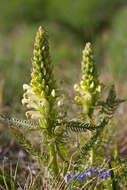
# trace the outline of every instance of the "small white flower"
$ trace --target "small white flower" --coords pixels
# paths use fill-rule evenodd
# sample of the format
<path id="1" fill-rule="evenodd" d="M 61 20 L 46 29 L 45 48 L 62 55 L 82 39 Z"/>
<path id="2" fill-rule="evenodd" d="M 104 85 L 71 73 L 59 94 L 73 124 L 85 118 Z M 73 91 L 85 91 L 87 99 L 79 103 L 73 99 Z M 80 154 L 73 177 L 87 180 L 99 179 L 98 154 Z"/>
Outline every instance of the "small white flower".
<path id="1" fill-rule="evenodd" d="M 27 90 L 31 87 L 27 84 L 23 84 L 23 89 L 25 90 Z"/>
<path id="2" fill-rule="evenodd" d="M 42 116 L 39 111 L 27 111 L 26 114 L 27 117 L 30 117 L 30 115 L 32 119 L 38 119 L 42 117 Z"/>
<path id="3" fill-rule="evenodd" d="M 28 99 L 23 98 L 21 101 L 23 105 L 28 103 L 29 102 Z"/>

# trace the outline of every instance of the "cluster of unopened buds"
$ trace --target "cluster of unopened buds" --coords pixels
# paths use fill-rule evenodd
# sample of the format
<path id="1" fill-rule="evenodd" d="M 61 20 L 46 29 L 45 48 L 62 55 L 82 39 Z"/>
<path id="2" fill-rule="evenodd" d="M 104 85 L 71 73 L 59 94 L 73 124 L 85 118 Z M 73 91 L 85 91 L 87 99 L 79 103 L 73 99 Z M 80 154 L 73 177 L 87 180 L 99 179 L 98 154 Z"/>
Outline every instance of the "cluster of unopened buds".
<path id="1" fill-rule="evenodd" d="M 73 181 L 77 180 L 81 180 L 79 181 L 87 179 L 93 175 L 91 174 L 98 174 L 98 177 L 101 179 L 106 179 L 107 181 L 108 176 L 109 178 L 111 174 L 111 170 L 110 169 L 106 170 L 107 169 L 103 169 L 97 170 L 99 169 L 94 168 L 91 166 L 92 167 L 88 167 L 90 168 L 85 171 L 86 172 L 80 173 L 80 172 L 76 175 L 71 175 L 73 174 L 69 173 L 64 177 L 65 183 L 67 183 L 71 180 L 75 180 Z"/>

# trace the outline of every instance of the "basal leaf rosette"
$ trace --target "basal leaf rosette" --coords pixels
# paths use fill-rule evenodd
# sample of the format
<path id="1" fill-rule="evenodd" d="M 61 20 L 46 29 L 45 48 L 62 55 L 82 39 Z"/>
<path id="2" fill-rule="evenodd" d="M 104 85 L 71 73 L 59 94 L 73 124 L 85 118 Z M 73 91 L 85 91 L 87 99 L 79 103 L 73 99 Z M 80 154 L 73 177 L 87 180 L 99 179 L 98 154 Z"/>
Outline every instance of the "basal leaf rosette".
<path id="1" fill-rule="evenodd" d="M 74 85 L 74 90 L 80 93 L 79 94 L 79 95 L 75 97 L 75 101 L 83 106 L 83 111 L 90 116 L 93 111 L 93 108 L 98 97 L 101 92 L 101 84 L 99 80 L 98 79 L 97 71 L 96 70 L 94 61 L 93 56 L 92 48 L 90 43 L 87 43 L 84 50 L 83 51 L 83 57 L 82 61 L 81 66 L 82 75 L 81 80 L 79 85 L 77 84 Z"/>
<path id="2" fill-rule="evenodd" d="M 26 113 L 27 118 L 28 116 L 32 118 L 33 119 L 39 119 L 43 120 L 43 124 L 45 125 L 49 124 L 47 123 L 50 116 L 50 119 L 53 113 L 52 109 L 55 101 L 56 95 L 56 86 L 54 77 L 52 71 L 52 66 L 50 58 L 49 49 L 48 36 L 46 31 L 41 27 L 40 27 L 37 33 L 35 40 L 33 55 L 32 63 L 33 67 L 31 77 L 32 77 L 30 85 L 25 84 L 24 83 L 23 88 L 26 92 L 24 94 L 22 101 L 23 104 L 26 104 L 26 106 L 29 110 Z"/>

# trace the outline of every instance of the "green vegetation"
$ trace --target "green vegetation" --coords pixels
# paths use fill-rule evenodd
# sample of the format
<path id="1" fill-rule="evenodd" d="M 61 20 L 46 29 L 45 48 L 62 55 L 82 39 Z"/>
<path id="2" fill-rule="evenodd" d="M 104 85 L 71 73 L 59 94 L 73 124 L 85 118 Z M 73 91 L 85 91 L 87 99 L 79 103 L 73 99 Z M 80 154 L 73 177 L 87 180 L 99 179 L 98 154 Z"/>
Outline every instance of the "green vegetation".
<path id="1" fill-rule="evenodd" d="M 35 40 L 32 62 L 32 67 L 31 80 L 30 84 L 24 84 L 23 88 L 25 92 L 21 103 L 29 109 L 25 112 L 27 117 L 33 119 L 33 122 L 29 120 L 21 120 L 1 114 L 0 115 L 1 120 L 7 123 L 10 127 L 11 131 L 24 146 L 25 150 L 35 157 L 37 157 L 43 166 L 43 172 L 48 171 L 51 179 L 49 186 L 49 188 L 56 177 L 56 184 L 61 180 L 64 174 L 65 178 L 65 182 L 63 184 L 63 189 L 69 181 L 68 176 L 68 172 L 73 173 L 76 175 L 73 167 L 75 164 L 80 173 L 76 176 L 76 183 L 69 173 L 69 178 L 72 178 L 72 184 L 68 184 L 68 188 L 74 189 L 79 187 L 83 188 L 84 186 L 93 187 L 94 183 L 98 184 L 98 178 L 88 185 L 86 178 L 91 177 L 91 172 L 97 173 L 92 169 L 87 169 L 93 166 L 98 167 L 101 163 L 105 163 L 105 168 L 103 168 L 103 174 L 99 169 L 98 174 L 99 179 L 106 179 L 101 184 L 101 188 L 109 188 L 113 189 L 117 186 L 119 188 L 122 181 L 117 181 L 121 170 L 126 165 L 120 166 L 121 161 L 115 155 L 115 159 L 108 161 L 108 166 L 105 162 L 105 154 L 101 154 L 102 153 L 97 151 L 98 147 L 103 147 L 103 143 L 102 139 L 106 132 L 105 129 L 109 124 L 119 104 L 125 101 L 117 98 L 114 86 L 110 89 L 106 100 L 102 101 L 102 92 L 104 89 L 104 85 L 99 81 L 93 56 L 93 52 L 90 43 L 87 43 L 85 48 L 83 51 L 83 57 L 81 66 L 82 68 L 82 77 L 79 85 L 75 84 L 73 88 L 81 94 L 75 97 L 76 102 L 82 106 L 83 110 L 80 114 L 76 114 L 73 119 L 69 120 L 67 116 L 67 112 L 63 98 L 64 94 L 58 87 L 56 79 L 54 78 L 53 67 L 51 62 L 48 39 L 48 35 L 44 28 L 39 27 Z M 30 140 L 26 138 L 24 134 L 20 131 L 21 129 L 25 131 L 40 131 L 40 138 L 38 138 L 38 144 L 40 148 L 36 148 L 32 139 Z M 69 135 L 72 131 L 79 134 L 80 131 L 79 141 L 76 140 L 75 135 L 71 140 Z M 2 169 L 4 185 L 8 188 L 4 175 L 4 171 Z M 112 161 L 115 161 L 115 166 L 117 167 L 112 168 Z M 126 178 L 123 182 L 123 187 L 126 187 Z M 84 138 L 84 134 L 87 134 L 87 138 Z M 115 172 L 117 171 L 118 177 L 116 177 Z M 72 152 L 71 152 L 72 148 L 76 149 Z M 114 169 L 119 167 L 119 171 Z M 70 157 L 73 158 L 70 163 Z M 104 146 L 108 146 L 107 142 Z M 125 159 L 123 163 L 127 163 Z M 59 172 L 63 170 L 62 174 Z M 87 132 L 87 131 L 89 131 L 89 136 Z M 119 165 L 116 165 L 117 161 Z M 82 183 L 79 183 L 81 179 Z M 74 159 L 73 154 L 75 154 Z M 84 170 L 86 170 L 84 174 Z"/>
<path id="2" fill-rule="evenodd" d="M 121 79 L 124 80 L 126 79 L 127 67 L 127 49 L 126 40 L 125 40 L 127 36 L 127 28 L 125 22 L 126 22 L 127 14 L 127 8 L 123 8 L 125 9 L 120 10 L 116 17 L 114 19 L 112 23 L 112 30 L 109 38 L 107 44 L 107 52 L 109 60 L 110 66 L 116 79 L 119 80 Z"/>
<path id="3" fill-rule="evenodd" d="M 47 13 L 48 11 L 48 18 L 50 18 L 50 20 L 55 20 L 60 23 L 66 26 L 67 25 L 70 30 L 78 34 L 80 39 L 84 36 L 85 36 L 85 40 L 93 38 L 99 30 L 103 29 L 109 22 L 109 18 L 111 18 L 117 9 L 118 7 L 122 5 L 124 1 L 120 1 L 118 0 L 114 1 L 104 0 L 103 1 L 99 0 L 91 0 L 93 1 L 85 0 L 77 0 L 79 1 L 73 0 L 66 0 L 61 3 L 59 0 L 51 1 L 53 0 L 48 0 Z"/>
<path id="4" fill-rule="evenodd" d="M 122 97 L 126 97 L 126 76 L 127 68 L 126 60 L 127 54 L 126 39 L 127 35 L 126 18 L 127 14 L 126 1 L 122 0 L 108 1 L 110 0 L 94 0 L 90 1 L 86 0 L 68 0 L 63 1 L 53 0 L 31 0 L 9 1 L 5 0 L 1 2 L 0 11 L 0 105 L 0 139 L 1 146 L 0 151 L 1 156 L 0 163 L 0 189 L 16 190 L 17 188 L 29 190 L 42 189 L 47 190 L 96 189 L 117 189 L 126 190 L 127 186 L 126 178 L 127 174 L 126 159 L 127 152 L 126 145 L 126 135 L 127 137 L 126 125 L 127 119 L 125 114 L 127 110 L 126 104 L 121 104 L 123 100 L 116 98 L 116 92 Z M 32 49 L 34 45 L 34 37 L 40 25 L 43 26 L 37 33 L 33 55 L 32 64 L 31 66 Z M 27 152 L 23 151 L 21 146 L 15 138 L 14 134 L 24 147 Z M 26 106 L 25 111 L 21 104 L 21 100 Z M 22 85 L 25 91 L 23 96 L 23 92 Z M 17 163 L 18 155 L 19 153 L 19 160 Z"/>

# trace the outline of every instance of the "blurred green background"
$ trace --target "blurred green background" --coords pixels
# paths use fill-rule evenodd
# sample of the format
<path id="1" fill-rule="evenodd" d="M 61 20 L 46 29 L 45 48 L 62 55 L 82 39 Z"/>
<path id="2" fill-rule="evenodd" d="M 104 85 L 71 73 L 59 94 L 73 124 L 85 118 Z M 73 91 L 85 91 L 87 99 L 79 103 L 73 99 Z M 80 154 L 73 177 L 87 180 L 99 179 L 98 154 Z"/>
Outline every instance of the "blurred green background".
<path id="1" fill-rule="evenodd" d="M 51 54 L 52 60 L 55 65 L 56 78 L 60 81 L 64 80 L 69 92 L 72 92 L 74 82 L 78 81 L 82 51 L 87 41 L 92 42 L 95 50 L 95 57 L 99 71 L 101 72 L 102 77 L 109 80 L 113 77 L 115 81 L 125 81 L 127 78 L 127 27 L 126 23 L 127 17 L 127 0 L 66 0 L 62 1 L 58 0 L 12 0 L 14 1 L 5 0 L 1 1 L 0 10 L 0 85 L 0 108 L 9 107 L 13 108 L 18 111 L 20 110 L 20 102 L 23 93 L 22 86 L 23 83 L 28 83 L 30 79 L 31 66 L 31 62 L 34 40 L 37 29 L 41 25 L 47 28 L 50 38 Z"/>

